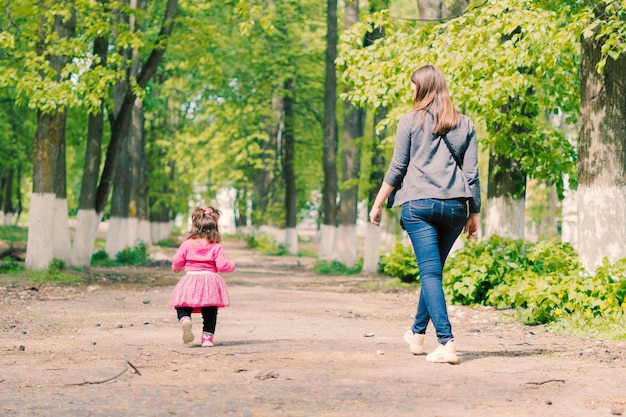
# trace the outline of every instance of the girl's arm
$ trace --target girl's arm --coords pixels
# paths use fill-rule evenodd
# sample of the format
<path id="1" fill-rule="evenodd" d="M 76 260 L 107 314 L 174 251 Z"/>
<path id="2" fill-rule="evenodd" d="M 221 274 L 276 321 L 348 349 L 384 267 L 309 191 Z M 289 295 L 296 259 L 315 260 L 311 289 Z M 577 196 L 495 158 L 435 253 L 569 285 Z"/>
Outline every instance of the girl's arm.
<path id="1" fill-rule="evenodd" d="M 172 260 L 172 270 L 175 272 L 179 272 L 183 270 L 186 262 L 187 247 L 186 240 L 178 249 Z"/>
<path id="2" fill-rule="evenodd" d="M 227 273 L 235 271 L 235 263 L 228 260 L 225 254 L 222 246 L 218 244 L 215 251 L 215 264 L 218 272 L 222 272 Z"/>

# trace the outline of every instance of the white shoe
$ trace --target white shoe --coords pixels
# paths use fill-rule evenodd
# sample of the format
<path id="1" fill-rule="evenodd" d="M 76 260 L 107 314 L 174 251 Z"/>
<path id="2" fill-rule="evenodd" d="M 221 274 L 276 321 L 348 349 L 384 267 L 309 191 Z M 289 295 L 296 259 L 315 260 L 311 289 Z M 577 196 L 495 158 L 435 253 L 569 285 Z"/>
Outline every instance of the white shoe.
<path id="1" fill-rule="evenodd" d="M 427 355 L 426 360 L 430 362 L 437 363 L 448 363 L 453 364 L 458 362 L 458 357 L 456 353 L 456 345 L 454 339 L 450 339 L 445 345 L 439 344 L 436 350 Z"/>
<path id="2" fill-rule="evenodd" d="M 411 352 L 415 355 L 419 355 L 425 353 L 423 348 L 425 335 L 421 334 L 413 333 L 412 329 L 408 329 L 404 335 L 404 340 L 409 344 L 409 348 Z"/>
<path id="3" fill-rule="evenodd" d="M 192 323 L 191 318 L 187 317 L 183 317 L 180 321 L 180 324 L 183 331 L 183 342 L 185 343 L 189 343 L 193 341 L 194 340 L 194 336 L 192 330 Z"/>

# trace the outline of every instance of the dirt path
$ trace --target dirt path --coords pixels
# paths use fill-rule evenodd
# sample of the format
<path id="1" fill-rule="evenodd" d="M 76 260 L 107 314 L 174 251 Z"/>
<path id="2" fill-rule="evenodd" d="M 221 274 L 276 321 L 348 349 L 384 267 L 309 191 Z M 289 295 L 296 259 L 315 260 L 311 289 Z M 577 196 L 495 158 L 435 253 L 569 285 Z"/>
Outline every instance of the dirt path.
<path id="1" fill-rule="evenodd" d="M 450 313 L 460 353 L 460 365 L 429 364 L 423 356 L 412 356 L 401 338 L 415 311 L 416 293 L 385 293 L 367 289 L 368 282 L 379 278 L 317 276 L 298 266 L 304 259 L 262 257 L 236 242 L 226 242 L 227 255 L 239 264 L 236 273 L 225 275 L 234 305 L 219 312 L 215 348 L 183 345 L 174 311 L 166 309 L 167 297 L 177 278 L 168 268 L 128 268 L 116 274 L 102 269 L 98 283 L 72 288 L 22 288 L 9 285 L 0 288 L 0 416 L 391 416 L 606 416 L 626 414 L 626 348 L 624 343 L 577 339 L 549 334 L 539 327 L 523 327 L 491 309 L 454 307 Z M 427 352 L 436 347 L 432 329 L 426 339 Z M 196 339 L 200 328 L 200 316 L 194 316 Z M 129 284 L 121 275 L 133 278 Z"/>

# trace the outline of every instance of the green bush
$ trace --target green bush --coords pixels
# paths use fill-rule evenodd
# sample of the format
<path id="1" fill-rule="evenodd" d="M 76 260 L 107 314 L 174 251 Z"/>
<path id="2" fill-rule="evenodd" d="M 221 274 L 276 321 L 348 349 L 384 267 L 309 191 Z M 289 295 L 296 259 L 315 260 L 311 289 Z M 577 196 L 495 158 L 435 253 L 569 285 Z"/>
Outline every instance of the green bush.
<path id="1" fill-rule="evenodd" d="M 288 254 L 288 253 L 284 245 L 277 244 L 274 240 L 265 234 L 264 234 L 257 237 L 250 235 L 246 237 L 246 241 L 249 247 L 258 251 L 265 255 L 272 256 L 283 256 Z"/>
<path id="2" fill-rule="evenodd" d="M 626 309 L 624 298 L 626 291 L 626 259 L 610 266 L 607 262 L 592 275 L 585 271 L 571 245 L 559 242 L 543 241 L 536 244 L 519 240 L 511 240 L 493 236 L 486 240 L 478 242 L 467 242 L 464 248 L 448 259 L 444 276 L 444 288 L 451 302 L 468 305 L 480 304 L 501 307 L 511 307 L 519 309 L 523 321 L 529 324 L 542 324 L 556 321 L 566 315 L 581 314 L 592 316 L 621 313 Z"/>
<path id="3" fill-rule="evenodd" d="M 578 322 L 596 317 L 619 317 L 626 314 L 626 258 L 611 265 L 607 260 L 591 275 L 583 267 L 572 246 L 566 243 L 547 241 L 536 243 L 493 236 L 482 241 L 467 241 L 464 248 L 449 257 L 444 272 L 443 285 L 449 301 L 456 304 L 471 305 L 489 305 L 501 308 L 514 308 L 518 310 L 523 321 L 528 324 L 545 324 L 572 317 L 578 317 Z M 381 268 L 384 273 L 397 277 L 406 282 L 417 277 L 417 267 L 410 247 L 398 244 L 393 252 L 382 257 Z"/>
<path id="4" fill-rule="evenodd" d="M 11 257 L 5 257 L 0 260 L 0 274 L 4 274 L 9 273 L 16 272 L 24 270 L 24 266 Z"/>
<path id="5" fill-rule="evenodd" d="M 110 259 L 106 251 L 102 250 L 97 251 L 92 255 L 91 264 L 93 266 L 99 266 L 103 267 L 125 265 L 140 265 L 145 264 L 148 258 L 147 249 L 144 243 L 140 243 L 139 245 L 133 248 L 126 247 L 125 249 L 117 253 L 115 260 Z"/>
<path id="6" fill-rule="evenodd" d="M 141 265 L 145 263 L 148 258 L 147 249 L 144 243 L 140 243 L 140 244 L 133 248 L 127 247 L 121 251 L 116 254 L 116 260 L 119 264 L 124 265 Z"/>
<path id="7" fill-rule="evenodd" d="M 325 261 L 323 260 L 317 261 L 313 269 L 317 273 L 328 275 L 353 275 L 358 274 L 362 271 L 363 262 L 362 258 L 359 258 L 354 267 L 350 268 L 343 264 L 337 261 Z"/>
<path id="8" fill-rule="evenodd" d="M 402 282 L 409 283 L 417 281 L 419 276 L 419 273 L 414 253 L 411 245 L 405 246 L 400 242 L 397 242 L 394 251 L 387 254 L 383 254 L 379 263 L 380 271 L 385 274 L 391 276 L 398 277 Z"/>

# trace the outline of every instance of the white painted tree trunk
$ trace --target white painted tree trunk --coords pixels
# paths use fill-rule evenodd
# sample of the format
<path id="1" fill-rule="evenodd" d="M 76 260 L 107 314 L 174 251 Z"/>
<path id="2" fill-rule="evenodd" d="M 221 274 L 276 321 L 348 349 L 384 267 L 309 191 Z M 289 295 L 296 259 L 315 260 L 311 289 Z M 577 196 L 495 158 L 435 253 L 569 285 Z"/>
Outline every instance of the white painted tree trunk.
<path id="1" fill-rule="evenodd" d="M 169 238 L 174 225 L 174 221 L 169 221 L 167 222 L 150 222 L 150 228 L 151 240 L 153 244 L 157 244 L 159 241 L 164 240 Z"/>
<path id="2" fill-rule="evenodd" d="M 32 193 L 29 211 L 28 240 L 25 263 L 26 269 L 41 270 L 47 269 L 54 257 L 54 210 L 56 197 L 54 193 Z"/>
<path id="3" fill-rule="evenodd" d="M 326 261 L 331 261 L 334 259 L 333 252 L 336 228 L 333 226 L 321 224 L 320 229 L 320 244 L 318 254 L 318 259 Z"/>
<path id="4" fill-rule="evenodd" d="M 12 225 L 13 220 L 14 216 L 14 213 L 10 212 L 5 213 L 1 212 L 0 213 L 0 218 L 2 218 L 2 223 L 4 226 L 8 226 Z"/>
<path id="5" fill-rule="evenodd" d="M 569 190 L 565 192 L 565 197 L 561 205 L 562 218 L 561 229 L 561 241 L 569 243 L 574 247 L 576 247 L 578 242 L 578 226 L 577 195 L 576 191 Z"/>
<path id="6" fill-rule="evenodd" d="M 105 249 L 110 259 L 115 259 L 117 254 L 122 251 L 128 246 L 130 247 L 134 246 L 129 241 L 129 234 L 128 229 L 130 225 L 130 218 L 114 217 L 109 218 L 109 227 L 106 242 Z"/>
<path id="7" fill-rule="evenodd" d="M 525 226 L 525 199 L 515 199 L 508 197 L 487 198 L 486 208 L 485 236 L 497 235 L 501 237 L 512 239 L 523 239 Z"/>
<path id="8" fill-rule="evenodd" d="M 576 247 L 578 254 L 584 254 L 581 258 L 584 268 L 593 273 L 597 267 L 601 265 L 604 257 L 608 258 L 609 262 L 613 263 L 622 258 L 626 258 L 626 220 L 624 215 L 626 211 L 626 187 L 620 186 L 587 187 L 579 185 L 577 192 L 578 204 L 578 242 Z"/>
<path id="9" fill-rule="evenodd" d="M 86 267 L 90 266 L 91 260 L 94 250 L 99 225 L 102 217 L 93 209 L 82 209 L 78 211 L 77 220 L 77 224 L 73 242 L 71 260 L 70 264 L 75 267 Z"/>
<path id="10" fill-rule="evenodd" d="M 298 233 L 296 228 L 287 228 L 285 231 L 285 245 L 287 252 L 291 255 L 298 255 Z"/>
<path id="11" fill-rule="evenodd" d="M 54 241 L 53 243 L 54 247 L 53 254 L 54 258 L 61 260 L 67 265 L 70 265 L 71 261 L 71 242 L 69 226 L 69 221 L 67 199 L 63 198 L 55 198 L 54 207 L 54 228 L 53 235 Z"/>
<path id="12" fill-rule="evenodd" d="M 136 241 L 138 242 L 142 242 L 146 245 L 152 245 L 151 232 L 151 226 L 150 221 L 146 220 L 147 219 L 143 219 L 138 221 Z"/>
<path id="13" fill-rule="evenodd" d="M 128 228 L 127 232 L 128 234 L 127 241 L 127 245 L 131 248 L 135 247 L 139 244 L 138 239 L 138 228 L 139 222 L 138 218 L 134 217 L 130 217 L 128 220 Z"/>
<path id="14" fill-rule="evenodd" d="M 365 234 L 365 242 L 363 266 L 362 271 L 365 273 L 374 274 L 378 272 L 380 258 L 381 228 L 370 223 L 367 222 Z"/>
<path id="15" fill-rule="evenodd" d="M 335 233 L 333 256 L 333 259 L 341 263 L 349 268 L 353 268 L 355 265 L 358 258 L 358 251 L 356 225 L 339 225 Z"/>

